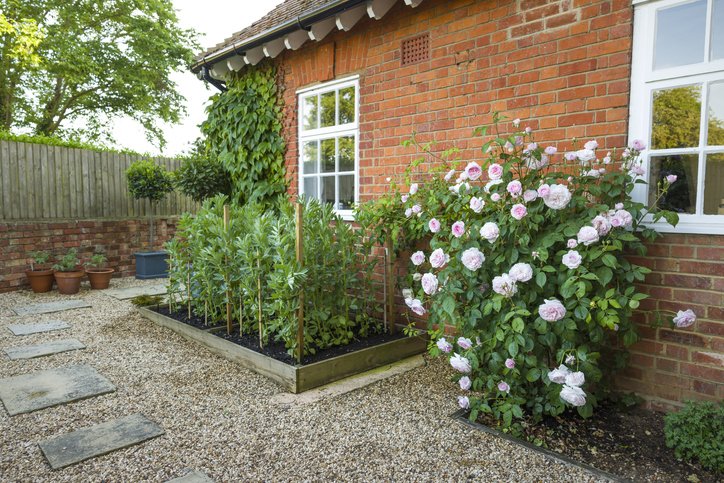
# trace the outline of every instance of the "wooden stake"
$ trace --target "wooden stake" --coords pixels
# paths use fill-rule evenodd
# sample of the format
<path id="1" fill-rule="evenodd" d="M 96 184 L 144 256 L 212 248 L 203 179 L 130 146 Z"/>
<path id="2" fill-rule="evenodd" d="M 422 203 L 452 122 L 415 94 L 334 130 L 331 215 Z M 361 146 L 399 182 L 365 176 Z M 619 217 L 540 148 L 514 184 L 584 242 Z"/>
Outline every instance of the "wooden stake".
<path id="1" fill-rule="evenodd" d="M 205 325 L 208 326 L 208 300 L 205 300 L 205 307 L 204 311 L 205 321 Z"/>
<path id="2" fill-rule="evenodd" d="M 191 303 L 190 282 L 190 271 L 187 276 L 187 297 L 188 311 L 188 315 L 189 321 L 191 318 Z"/>
<path id="3" fill-rule="evenodd" d="M 300 262 L 300 268 L 303 267 L 303 215 L 301 203 L 297 202 L 295 206 L 296 214 L 296 253 L 297 261 Z M 297 338 L 298 349 L 297 358 L 299 364 L 301 364 L 303 359 L 304 337 L 304 291 L 300 289 L 299 298 L 298 329 Z"/>
<path id="4" fill-rule="evenodd" d="M 243 335 L 242 330 L 242 318 L 243 314 L 242 309 L 242 294 L 240 290 L 239 299 L 239 325 L 240 337 Z"/>
<path id="5" fill-rule="evenodd" d="M 261 250 L 257 249 L 258 265 L 258 318 L 259 340 L 259 344 L 261 349 L 263 346 L 262 337 L 263 333 L 262 328 L 262 304 L 261 281 L 261 270 L 260 255 L 260 251 Z"/>
<path id="6" fill-rule="evenodd" d="M 389 324 L 390 334 L 395 334 L 395 323 L 394 300 L 394 244 L 392 238 L 392 231 L 388 229 L 388 245 L 387 268 L 387 277 L 389 313 Z"/>
<path id="7" fill-rule="evenodd" d="M 225 276 L 227 287 L 226 295 L 227 301 L 226 307 L 227 317 L 227 333 L 231 335 L 232 329 L 232 319 L 231 296 L 231 292 L 228 285 L 228 272 Z M 224 231 L 227 231 L 230 218 L 230 214 L 229 205 L 224 205 L 224 216 L 223 225 Z M 225 262 L 228 270 L 229 259 L 228 255 L 228 251 L 229 247 L 225 247 L 227 252 L 225 256 Z"/>

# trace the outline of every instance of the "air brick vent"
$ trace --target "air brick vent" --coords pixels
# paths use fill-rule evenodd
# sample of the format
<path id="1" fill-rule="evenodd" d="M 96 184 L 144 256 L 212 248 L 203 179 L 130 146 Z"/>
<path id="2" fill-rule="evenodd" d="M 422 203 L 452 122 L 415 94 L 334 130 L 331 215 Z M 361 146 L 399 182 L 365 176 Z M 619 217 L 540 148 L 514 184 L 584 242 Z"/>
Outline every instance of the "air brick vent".
<path id="1" fill-rule="evenodd" d="M 406 66 L 425 61 L 430 60 L 430 45 L 429 34 L 425 33 L 402 41 L 401 48 L 401 65 Z"/>

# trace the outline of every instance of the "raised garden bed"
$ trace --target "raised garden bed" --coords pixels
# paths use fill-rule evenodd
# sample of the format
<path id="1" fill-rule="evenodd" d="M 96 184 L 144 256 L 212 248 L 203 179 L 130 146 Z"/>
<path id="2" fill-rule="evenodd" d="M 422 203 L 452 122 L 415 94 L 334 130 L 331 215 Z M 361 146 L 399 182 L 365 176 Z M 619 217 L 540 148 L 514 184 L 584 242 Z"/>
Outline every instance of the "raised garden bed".
<path id="1" fill-rule="evenodd" d="M 179 321 L 146 307 L 140 307 L 140 311 L 143 316 L 160 326 L 169 328 L 185 338 L 195 342 L 217 355 L 237 363 L 256 373 L 266 376 L 292 392 L 299 393 L 352 375 L 357 374 L 424 352 L 427 346 L 426 334 L 422 333 L 415 337 L 405 337 L 305 365 L 289 364 L 247 348 L 217 335 L 213 332 L 225 331 L 226 327 L 220 326 L 205 329 L 201 329 Z M 398 326 L 399 331 L 404 327 Z"/>

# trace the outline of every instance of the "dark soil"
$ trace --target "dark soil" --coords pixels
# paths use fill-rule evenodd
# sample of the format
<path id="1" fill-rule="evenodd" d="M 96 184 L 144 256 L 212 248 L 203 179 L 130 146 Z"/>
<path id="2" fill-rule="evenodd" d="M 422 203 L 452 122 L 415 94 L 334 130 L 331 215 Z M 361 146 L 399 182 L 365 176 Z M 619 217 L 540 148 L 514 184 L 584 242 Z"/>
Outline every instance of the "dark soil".
<path id="1" fill-rule="evenodd" d="M 547 417 L 536 425 L 525 428 L 524 438 L 533 443 L 535 439 L 544 442 L 543 447 L 589 465 L 635 482 L 718 483 L 724 482 L 724 474 L 717 474 L 703 468 L 698 461 L 685 462 L 676 458 L 673 451 L 666 446 L 664 432 L 664 413 L 638 408 L 626 411 L 620 410 L 615 404 L 596 408 L 592 417 L 582 420 L 575 411 L 570 410 L 556 418 Z M 496 421 L 484 414 L 477 422 L 496 429 Z"/>
<path id="2" fill-rule="evenodd" d="M 274 336 L 270 337 L 269 343 L 260 348 L 258 334 L 244 334 L 242 338 L 239 333 L 239 328 L 235 327 L 231 334 L 227 334 L 226 326 L 219 330 L 211 333 L 212 334 L 254 351 L 290 365 L 297 365 L 296 357 L 288 355 L 284 342 L 273 342 Z M 402 330 L 397 330 L 395 334 L 382 333 L 372 334 L 366 338 L 360 338 L 347 345 L 337 346 L 320 350 L 313 344 L 310 346 L 316 350 L 316 354 L 308 354 L 304 357 L 302 365 L 312 364 L 338 356 L 406 337 Z M 203 318 L 193 314 L 189 320 L 187 311 L 183 310 L 170 313 L 168 308 L 152 309 L 158 313 L 188 325 L 204 330 L 211 328 L 205 325 Z M 210 327 L 222 327 L 218 325 Z"/>

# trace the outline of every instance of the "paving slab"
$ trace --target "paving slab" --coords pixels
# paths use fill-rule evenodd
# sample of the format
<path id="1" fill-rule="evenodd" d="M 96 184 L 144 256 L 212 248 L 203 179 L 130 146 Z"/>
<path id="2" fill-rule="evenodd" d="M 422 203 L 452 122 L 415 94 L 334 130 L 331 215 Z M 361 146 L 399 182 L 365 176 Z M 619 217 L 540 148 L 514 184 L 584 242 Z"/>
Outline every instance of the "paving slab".
<path id="1" fill-rule="evenodd" d="M 147 295 L 151 296 L 160 295 L 166 295 L 167 291 L 166 287 L 167 283 L 157 283 L 159 284 L 154 284 L 135 286 L 132 287 L 111 289 L 102 290 L 103 293 L 114 298 L 121 300 L 127 300 L 140 295 Z"/>
<path id="2" fill-rule="evenodd" d="M 56 470 L 85 460 L 135 445 L 164 434 L 164 430 L 143 415 L 139 413 L 126 417 L 69 433 L 39 443 L 40 448 L 50 464 L 52 469 Z"/>
<path id="3" fill-rule="evenodd" d="M 69 324 L 61 320 L 51 320 L 42 322 L 23 324 L 17 324 L 8 326 L 8 329 L 16 336 L 21 336 L 44 332 L 50 332 L 55 330 L 66 329 L 71 327 Z"/>
<path id="4" fill-rule="evenodd" d="M 0 399 L 3 403 L 10 416 L 26 413 L 113 392 L 117 389 L 111 382 L 102 376 L 92 367 L 88 365 L 74 365 L 65 367 L 41 371 L 23 375 L 0 379 Z"/>
<path id="5" fill-rule="evenodd" d="M 170 480 L 165 483 L 213 483 L 213 480 L 212 480 L 202 472 L 193 472 L 181 477 Z"/>
<path id="6" fill-rule="evenodd" d="M 11 308 L 18 316 L 37 315 L 51 313 L 74 309 L 91 307 L 91 305 L 82 300 L 65 300 L 56 302 L 36 304 Z"/>
<path id="7" fill-rule="evenodd" d="M 84 349 L 86 346 L 76 339 L 67 339 L 43 344 L 31 345 L 5 349 L 4 350 L 11 360 L 28 359 L 46 356 L 79 349 Z"/>

